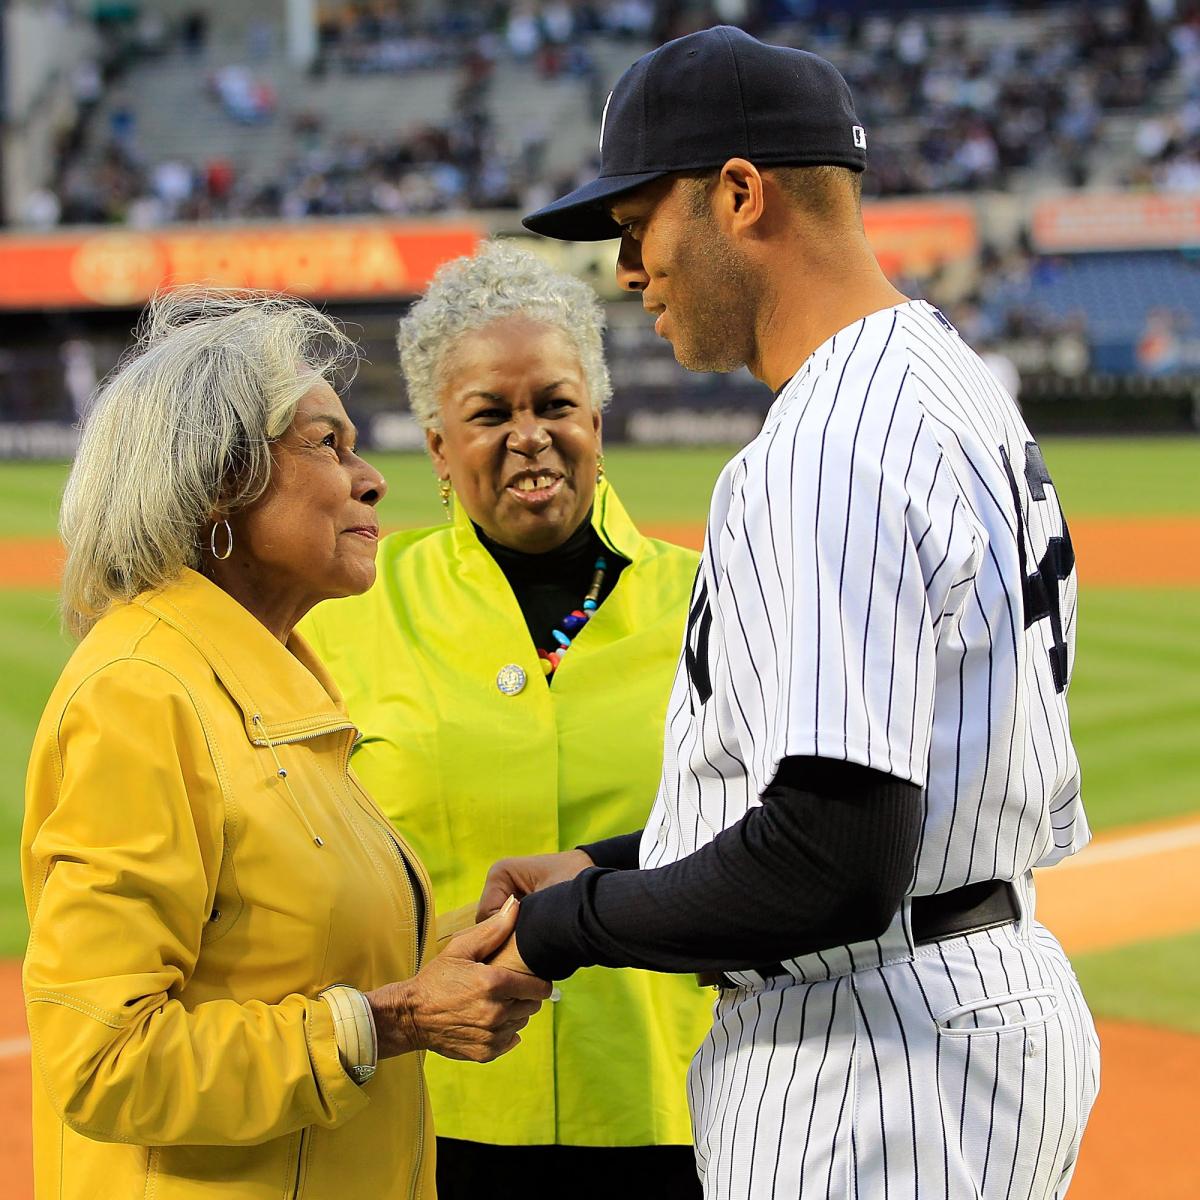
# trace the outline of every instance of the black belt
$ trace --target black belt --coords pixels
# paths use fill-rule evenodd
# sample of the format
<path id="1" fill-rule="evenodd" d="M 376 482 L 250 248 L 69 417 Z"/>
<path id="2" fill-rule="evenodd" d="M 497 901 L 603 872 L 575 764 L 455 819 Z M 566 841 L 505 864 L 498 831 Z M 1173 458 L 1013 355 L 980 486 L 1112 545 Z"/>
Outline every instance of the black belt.
<path id="1" fill-rule="evenodd" d="M 1014 887 L 1007 881 L 989 880 L 941 893 L 911 897 L 911 929 L 914 946 L 922 946 L 1008 924 L 1019 919 L 1020 912 Z M 735 987 L 740 986 L 722 972 L 697 973 L 697 982 L 702 986 Z M 765 979 L 789 974 L 782 963 L 769 963 L 749 969 Z"/>

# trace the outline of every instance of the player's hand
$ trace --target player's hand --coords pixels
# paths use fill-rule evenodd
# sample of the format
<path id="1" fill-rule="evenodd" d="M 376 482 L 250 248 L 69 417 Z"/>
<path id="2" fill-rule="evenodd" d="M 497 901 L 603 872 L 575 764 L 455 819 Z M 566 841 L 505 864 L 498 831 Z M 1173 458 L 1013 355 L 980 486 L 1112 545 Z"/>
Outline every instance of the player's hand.
<path id="1" fill-rule="evenodd" d="M 375 1016 L 380 1059 L 424 1048 L 451 1059 L 489 1062 L 518 1045 L 520 1031 L 551 993 L 551 985 L 529 974 L 486 961 L 511 939 L 519 906 L 515 898 L 491 918 L 453 938 L 444 950 L 410 980 L 389 984 L 366 994 Z"/>
<path id="2" fill-rule="evenodd" d="M 578 849 L 556 853 L 507 858 L 494 863 L 488 873 L 477 911 L 477 919 L 481 921 L 498 911 L 510 895 L 519 899 L 557 883 L 570 880 L 587 868 L 595 865 L 589 855 Z"/>

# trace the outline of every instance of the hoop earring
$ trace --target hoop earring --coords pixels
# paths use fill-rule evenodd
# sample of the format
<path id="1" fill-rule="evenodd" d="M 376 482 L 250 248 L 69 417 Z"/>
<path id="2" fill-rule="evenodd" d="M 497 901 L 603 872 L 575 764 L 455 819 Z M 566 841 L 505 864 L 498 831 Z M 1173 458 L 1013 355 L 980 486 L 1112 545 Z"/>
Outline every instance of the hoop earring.
<path id="1" fill-rule="evenodd" d="M 605 479 L 605 461 L 603 452 L 599 452 L 597 456 L 597 467 L 596 482 L 599 483 Z"/>
<path id="2" fill-rule="evenodd" d="M 452 521 L 451 504 L 452 486 L 450 480 L 447 478 L 438 480 L 438 489 L 440 501 L 443 507 L 446 521 Z"/>
<path id="3" fill-rule="evenodd" d="M 210 551 L 214 559 L 221 561 L 228 559 L 232 552 L 234 541 L 231 527 L 227 519 L 214 523 L 210 531 Z M 216 545 L 216 537 L 217 529 L 223 525 L 226 533 L 227 543 L 224 553 L 218 553 Z"/>

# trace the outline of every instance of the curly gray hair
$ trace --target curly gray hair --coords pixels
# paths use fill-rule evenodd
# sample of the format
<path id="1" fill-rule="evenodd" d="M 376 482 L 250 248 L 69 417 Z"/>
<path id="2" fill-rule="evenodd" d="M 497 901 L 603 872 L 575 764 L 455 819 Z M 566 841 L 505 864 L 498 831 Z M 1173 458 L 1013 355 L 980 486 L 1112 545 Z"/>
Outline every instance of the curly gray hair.
<path id="1" fill-rule="evenodd" d="M 68 551 L 60 597 L 64 622 L 78 636 L 83 636 L 110 605 L 175 579 L 186 565 L 197 569 L 204 530 L 215 514 L 228 515 L 254 502 L 269 486 L 272 468 L 271 443 L 290 427 L 299 401 L 320 377 L 328 380 L 356 362 L 357 349 L 336 323 L 307 304 L 280 296 L 193 287 L 159 295 L 146 308 L 132 353 L 102 385 L 85 422 L 60 511 L 60 532 Z"/>
<path id="2" fill-rule="evenodd" d="M 424 428 L 439 428 L 441 375 L 449 355 L 463 335 L 503 318 L 520 315 L 560 330 L 576 350 L 594 408 L 604 409 L 613 390 L 603 352 L 604 312 L 597 296 L 586 284 L 554 268 L 511 241 L 487 241 L 472 255 L 449 261 L 438 270 L 424 296 L 399 323 L 397 342 L 411 409 Z"/>

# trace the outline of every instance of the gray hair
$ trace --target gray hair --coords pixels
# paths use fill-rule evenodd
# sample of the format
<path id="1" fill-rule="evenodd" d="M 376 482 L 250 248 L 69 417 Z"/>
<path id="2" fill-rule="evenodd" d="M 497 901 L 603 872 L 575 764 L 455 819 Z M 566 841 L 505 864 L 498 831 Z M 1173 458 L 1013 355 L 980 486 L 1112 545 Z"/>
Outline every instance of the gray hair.
<path id="1" fill-rule="evenodd" d="M 604 311 L 594 291 L 582 282 L 548 265 L 541 258 L 509 241 L 487 241 L 473 255 L 452 260 L 438 270 L 424 296 L 399 323 L 397 342 L 410 405 L 419 423 L 427 429 L 440 426 L 439 394 L 442 371 L 459 338 L 496 320 L 520 315 L 562 331 L 577 353 L 593 406 L 603 410 L 613 392 L 603 350 Z"/>
<path id="2" fill-rule="evenodd" d="M 101 386 L 85 422 L 60 512 L 60 533 L 68 550 L 60 602 L 65 625 L 81 637 L 112 604 L 174 580 L 186 566 L 199 568 L 204 529 L 217 515 L 226 516 L 257 500 L 269 486 L 272 466 L 271 444 L 291 425 L 299 399 L 321 378 L 327 379 L 356 360 L 355 346 L 335 322 L 303 302 L 271 294 L 188 288 L 156 296 L 142 315 L 135 346 Z"/>

